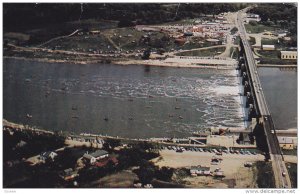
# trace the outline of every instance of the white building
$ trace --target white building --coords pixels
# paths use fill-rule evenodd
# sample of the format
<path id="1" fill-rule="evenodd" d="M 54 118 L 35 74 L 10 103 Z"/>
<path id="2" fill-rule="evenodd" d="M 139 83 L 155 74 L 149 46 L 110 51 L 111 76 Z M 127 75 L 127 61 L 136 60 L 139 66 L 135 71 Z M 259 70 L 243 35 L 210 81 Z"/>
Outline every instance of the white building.
<path id="1" fill-rule="evenodd" d="M 83 158 L 90 162 L 90 164 L 92 164 L 96 162 L 98 160 L 108 157 L 108 152 L 107 152 L 104 150 L 97 150 L 97 151 L 90 154 L 87 153 L 83 155 Z"/>
<path id="2" fill-rule="evenodd" d="M 297 51 L 283 51 L 279 52 L 281 53 L 281 59 L 284 59 L 297 60 Z"/>

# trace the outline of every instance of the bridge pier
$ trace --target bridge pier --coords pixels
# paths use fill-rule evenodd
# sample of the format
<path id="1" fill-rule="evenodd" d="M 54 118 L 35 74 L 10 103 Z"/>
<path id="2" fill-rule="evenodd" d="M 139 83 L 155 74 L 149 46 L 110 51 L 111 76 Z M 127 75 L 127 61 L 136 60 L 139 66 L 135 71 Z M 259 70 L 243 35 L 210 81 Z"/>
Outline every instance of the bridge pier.
<path id="1" fill-rule="evenodd" d="M 249 104 L 248 117 L 248 121 L 252 121 L 252 118 L 256 118 L 257 117 L 254 105 L 253 104 Z"/>
<path id="2" fill-rule="evenodd" d="M 244 90 L 244 94 L 242 95 L 246 96 L 248 92 L 250 92 L 251 91 L 250 86 L 248 81 L 245 81 Z"/>
<path id="3" fill-rule="evenodd" d="M 246 97 L 246 108 L 249 108 L 250 104 L 253 104 L 254 102 L 253 97 L 250 92 L 247 92 Z"/>
<path id="4" fill-rule="evenodd" d="M 240 72 L 240 76 L 243 76 L 243 73 L 247 72 L 246 71 L 246 67 L 244 63 L 242 63 L 241 66 Z"/>
<path id="5" fill-rule="evenodd" d="M 249 80 L 248 76 L 246 72 L 243 72 L 242 80 L 242 84 L 245 85 L 245 82 Z"/>

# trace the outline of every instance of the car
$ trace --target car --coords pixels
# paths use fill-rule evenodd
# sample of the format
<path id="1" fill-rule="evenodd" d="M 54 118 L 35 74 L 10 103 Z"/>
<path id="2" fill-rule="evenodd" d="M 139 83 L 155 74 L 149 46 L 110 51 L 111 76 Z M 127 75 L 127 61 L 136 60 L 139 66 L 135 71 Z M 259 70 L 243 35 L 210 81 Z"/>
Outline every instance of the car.
<path id="1" fill-rule="evenodd" d="M 286 175 L 286 173 L 284 172 L 282 172 L 282 176 L 285 177 Z"/>
<path id="2" fill-rule="evenodd" d="M 253 155 L 257 155 L 257 153 L 253 151 L 253 152 L 250 153 Z"/>
<path id="3" fill-rule="evenodd" d="M 182 153 L 184 151 L 181 149 L 177 149 L 176 152 Z"/>
<path id="4" fill-rule="evenodd" d="M 198 149 L 200 150 L 198 151 L 203 152 L 203 149 L 201 148 Z"/>

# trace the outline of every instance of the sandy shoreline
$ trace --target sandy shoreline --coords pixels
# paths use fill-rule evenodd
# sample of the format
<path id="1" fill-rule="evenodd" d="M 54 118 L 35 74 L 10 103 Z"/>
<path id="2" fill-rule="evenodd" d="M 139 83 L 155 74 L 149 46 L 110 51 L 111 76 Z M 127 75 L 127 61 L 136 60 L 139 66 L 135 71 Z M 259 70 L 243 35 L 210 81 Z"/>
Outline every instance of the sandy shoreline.
<path id="1" fill-rule="evenodd" d="M 188 64 L 184 63 L 174 62 L 166 62 L 159 60 L 151 60 L 151 59 L 147 61 L 143 60 L 139 60 L 131 59 L 129 60 L 115 59 L 109 62 L 105 62 L 105 60 L 110 60 L 110 58 L 104 59 L 98 59 L 78 60 L 60 60 L 56 59 L 40 58 L 29 58 L 23 57 L 7 56 L 3 56 L 4 59 L 11 59 L 29 61 L 35 61 L 49 63 L 56 63 L 71 64 L 69 65 L 76 64 L 80 64 L 84 65 L 89 64 L 93 64 L 97 65 L 106 64 L 120 65 L 124 66 L 131 65 L 154 66 L 162 67 L 183 68 L 188 68 L 209 69 L 233 69 L 231 68 L 223 68 L 219 66 L 211 65 Z"/>

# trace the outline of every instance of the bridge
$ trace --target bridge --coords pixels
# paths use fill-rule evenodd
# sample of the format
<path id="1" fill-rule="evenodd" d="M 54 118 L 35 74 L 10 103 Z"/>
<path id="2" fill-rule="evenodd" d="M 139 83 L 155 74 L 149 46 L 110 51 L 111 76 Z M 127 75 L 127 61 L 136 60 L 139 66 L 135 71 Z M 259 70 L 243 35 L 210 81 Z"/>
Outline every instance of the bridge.
<path id="1" fill-rule="evenodd" d="M 257 69 L 256 63 L 250 46 L 246 36 L 246 32 L 243 24 L 243 20 L 242 14 L 248 9 L 245 9 L 238 12 L 237 19 L 237 25 L 239 30 L 240 36 L 240 48 L 241 46 L 240 58 L 238 68 L 240 70 L 242 78 L 242 83 L 244 86 L 244 91 L 243 95 L 246 96 L 246 107 L 249 108 L 248 117 L 248 121 L 251 121 L 252 119 L 256 119 L 256 125 L 261 126 L 264 130 L 265 138 L 267 142 L 268 148 L 266 155 L 267 160 L 271 159 L 275 180 L 276 188 L 291 188 L 291 182 L 285 165 L 283 156 L 278 141 L 274 124 L 266 102 L 258 74 Z"/>

